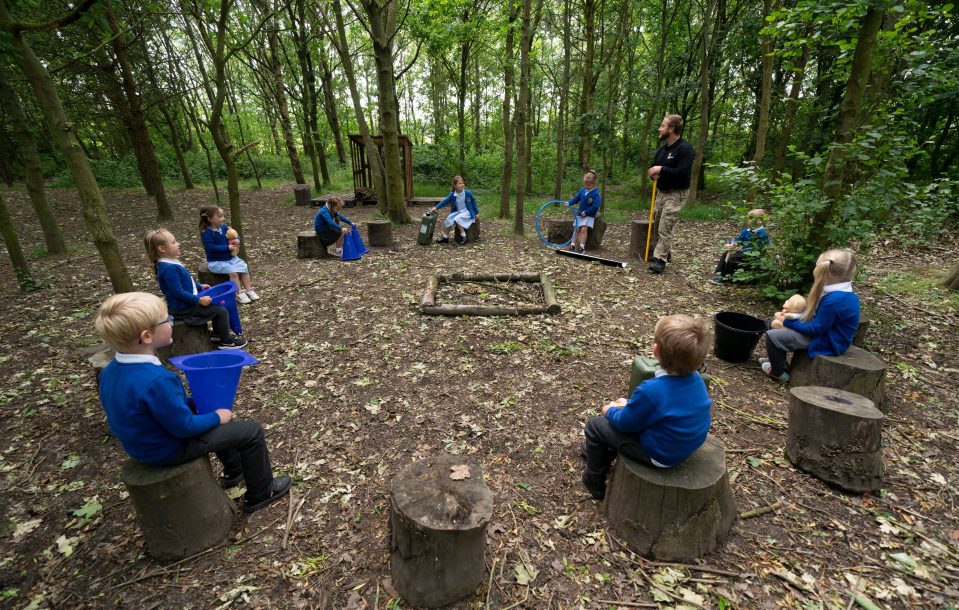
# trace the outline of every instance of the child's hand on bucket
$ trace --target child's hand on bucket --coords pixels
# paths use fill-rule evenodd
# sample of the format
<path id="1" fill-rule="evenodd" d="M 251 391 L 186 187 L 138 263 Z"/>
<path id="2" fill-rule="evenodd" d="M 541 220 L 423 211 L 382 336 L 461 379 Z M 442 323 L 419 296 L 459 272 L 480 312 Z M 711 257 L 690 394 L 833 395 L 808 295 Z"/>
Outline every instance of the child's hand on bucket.
<path id="1" fill-rule="evenodd" d="M 219 417 L 221 425 L 228 423 L 232 420 L 233 416 L 233 412 L 228 409 L 216 409 L 216 413 Z"/>

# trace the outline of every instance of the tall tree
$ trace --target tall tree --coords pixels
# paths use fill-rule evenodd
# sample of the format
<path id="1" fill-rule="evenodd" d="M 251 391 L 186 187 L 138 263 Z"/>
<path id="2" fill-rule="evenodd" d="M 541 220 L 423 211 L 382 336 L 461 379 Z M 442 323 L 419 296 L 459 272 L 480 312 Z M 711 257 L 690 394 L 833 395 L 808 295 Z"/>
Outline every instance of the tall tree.
<path id="1" fill-rule="evenodd" d="M 519 97 L 516 110 L 516 135 L 518 156 L 517 165 L 517 175 L 516 198 L 514 220 L 514 234 L 523 235 L 525 231 L 524 224 L 524 210 L 527 174 L 526 167 L 528 163 L 526 143 L 527 113 L 528 101 L 530 94 L 530 53 L 532 44 L 531 39 L 531 0 L 522 0 L 522 31 L 520 47 L 520 80 Z"/>
<path id="2" fill-rule="evenodd" d="M 268 33 L 269 56 L 273 79 L 273 94 L 276 101 L 279 120 L 286 152 L 289 159 L 296 184 L 304 184 L 305 180 L 292 130 L 292 124 L 288 107 L 280 58 L 278 37 L 279 21 L 275 20 L 269 28 Z"/>
<path id="3" fill-rule="evenodd" d="M 504 160 L 501 185 L 501 196 L 499 212 L 499 218 L 504 219 L 510 217 L 510 196 L 512 180 L 513 160 L 513 147 L 514 135 L 512 127 L 511 104 L 513 94 L 514 66 L 514 45 L 515 23 L 518 13 L 516 0 L 508 0 L 509 7 L 505 46 L 504 79 L 504 91 L 502 107 L 502 121 L 504 136 Z"/>
<path id="4" fill-rule="evenodd" d="M 582 71 L 583 83 L 580 93 L 579 124 L 579 162 L 581 169 L 585 170 L 589 167 L 591 146 L 590 121 L 593 109 L 593 97 L 595 89 L 596 77 L 594 73 L 596 14 L 599 0 L 583 0 L 583 12 L 585 48 Z"/>
<path id="5" fill-rule="evenodd" d="M 30 82 L 42 110 L 52 137 L 67 160 L 81 199 L 84 220 L 110 279 L 114 292 L 128 292 L 133 290 L 133 285 L 118 248 L 100 189 L 86 155 L 76 135 L 73 122 L 67 117 L 53 80 L 44 65 L 34 53 L 24 37 L 26 31 L 49 31 L 65 27 L 80 18 L 96 0 L 84 0 L 68 13 L 45 23 L 16 22 L 7 7 L 7 0 L 0 0 L 0 31 L 9 36 L 15 60 Z"/>
<path id="6" fill-rule="evenodd" d="M 695 203 L 697 198 L 698 184 L 698 177 L 704 162 L 707 137 L 709 129 L 710 87 L 711 36 L 716 37 L 715 31 L 710 35 L 710 25 L 717 0 L 707 0 L 704 10 L 701 38 L 700 87 L 699 93 L 700 105 L 699 133 L 696 149 L 696 153 L 691 174 L 691 182 L 688 203 Z"/>
<path id="7" fill-rule="evenodd" d="M 0 193 L 0 230 L 21 291 L 28 291 L 37 287 L 36 283 L 32 276 L 28 264 L 21 247 L 5 201 Z"/>
<path id="8" fill-rule="evenodd" d="M 567 141 L 566 127 L 568 122 L 568 112 L 572 45 L 571 38 L 571 0 L 563 0 L 563 28 L 562 41 L 563 47 L 562 82 L 559 92 L 559 108 L 557 122 L 557 144 L 556 173 L 553 196 L 556 199 L 560 199 L 562 195 L 566 159 L 565 152 Z"/>

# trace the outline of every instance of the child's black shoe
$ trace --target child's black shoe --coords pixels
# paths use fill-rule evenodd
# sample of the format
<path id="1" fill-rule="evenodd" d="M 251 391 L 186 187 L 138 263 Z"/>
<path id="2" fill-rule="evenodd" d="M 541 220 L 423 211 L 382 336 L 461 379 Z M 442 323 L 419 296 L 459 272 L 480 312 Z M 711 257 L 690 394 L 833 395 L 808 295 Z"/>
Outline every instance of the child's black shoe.
<path id="1" fill-rule="evenodd" d="M 467 234 L 462 234 L 458 236 L 457 237 L 457 243 L 461 245 L 465 245 L 467 243 L 468 239 L 466 235 Z"/>
<path id="2" fill-rule="evenodd" d="M 225 472 L 219 477 L 218 482 L 221 488 L 228 489 L 238 486 L 244 479 L 243 473 L 242 472 L 232 476 L 228 476 Z"/>
<path id="3" fill-rule="evenodd" d="M 265 507 L 282 498 L 288 494 L 292 485 L 291 476 L 284 475 L 279 477 L 275 477 L 269 485 L 267 497 L 258 501 L 252 502 L 248 499 L 243 508 L 244 513 L 252 513 Z"/>
<path id="4" fill-rule="evenodd" d="M 605 485 L 596 486 L 592 484 L 584 473 L 582 477 L 582 482 L 584 486 L 595 500 L 603 500 L 605 496 Z"/>
<path id="5" fill-rule="evenodd" d="M 441 238 L 436 239 L 436 243 L 440 244 L 444 244 L 450 242 L 449 237 L 445 236 L 439 237 Z"/>

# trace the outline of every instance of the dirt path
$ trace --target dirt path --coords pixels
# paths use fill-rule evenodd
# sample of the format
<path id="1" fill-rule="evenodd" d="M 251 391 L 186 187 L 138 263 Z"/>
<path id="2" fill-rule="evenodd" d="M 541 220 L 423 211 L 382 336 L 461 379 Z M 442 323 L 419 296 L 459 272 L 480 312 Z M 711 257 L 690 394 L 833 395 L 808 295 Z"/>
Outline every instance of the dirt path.
<path id="1" fill-rule="evenodd" d="M 32 260 L 38 276 L 52 275 L 54 285 L 39 293 L 19 295 L 6 256 L 0 263 L 0 365 L 0 407 L 3 537 L 0 565 L 0 605 L 41 607 L 222 608 L 244 604 L 285 608 L 377 608 L 392 596 L 389 582 L 388 491 L 393 474 L 413 461 L 443 452 L 466 456 L 482 465 L 495 500 L 487 560 L 494 570 L 492 583 L 455 607 L 611 608 L 614 600 L 668 605 L 685 596 L 694 607 L 721 607 L 723 597 L 738 607 L 846 607 L 856 589 L 882 607 L 945 607 L 959 600 L 959 518 L 955 509 L 959 306 L 949 294 L 914 287 L 956 260 L 956 241 L 924 251 L 875 250 L 862 264 L 867 271 L 857 288 L 874 323 L 865 346 L 888 362 L 889 412 L 884 430 L 885 485 L 880 496 L 846 496 L 793 469 L 783 455 L 788 392 L 765 379 L 755 362 L 735 366 L 708 357 L 714 380 L 713 431 L 730 450 L 727 461 L 740 513 L 779 502 L 775 512 L 737 522 L 727 544 L 696 567 L 667 567 L 632 557 L 607 535 L 601 508 L 579 485 L 581 424 L 604 402 L 624 394 L 632 356 L 649 351 L 654 322 L 670 312 L 709 316 L 726 308 L 766 316 L 775 308 L 748 289 L 708 284 L 719 246 L 737 228 L 716 222 L 681 222 L 673 262 L 664 276 L 650 276 L 638 265 L 622 271 L 557 256 L 534 237 L 511 237 L 509 223 L 483 218 L 483 239 L 467 246 L 416 246 L 416 225 L 394 228 L 395 251 L 378 250 L 353 263 L 295 259 L 295 232 L 309 227 L 314 210 L 294 207 L 288 189 L 243 193 L 253 276 L 262 300 L 240 309 L 252 353 L 262 362 L 244 373 L 235 411 L 266 425 L 274 466 L 296 477 L 295 497 L 306 501 L 283 550 L 287 503 L 237 520 L 230 545 L 179 565 L 163 566 L 148 559 L 118 472 L 125 456 L 109 434 L 81 348 L 97 343 L 91 316 L 110 288 L 80 220 L 78 200 L 70 191 L 54 192 L 75 253 L 69 261 Z M 562 315 L 524 318 L 436 318 L 420 316 L 415 306 L 431 273 L 517 271 L 545 272 L 557 289 Z M 109 191 L 107 199 L 121 247 L 139 290 L 156 291 L 139 241 L 153 217 L 147 200 L 135 192 Z M 192 270 L 203 259 L 194 217 L 210 192 L 174 192 L 177 221 L 169 224 L 183 245 L 183 260 Z M 28 250 L 40 241 L 22 190 L 4 191 Z M 606 235 L 605 257 L 627 260 L 628 226 L 614 223 Z M 524 559 L 538 573 L 529 588 L 517 584 L 513 567 Z M 372 208 L 353 208 L 344 212 L 359 222 L 371 217 Z"/>

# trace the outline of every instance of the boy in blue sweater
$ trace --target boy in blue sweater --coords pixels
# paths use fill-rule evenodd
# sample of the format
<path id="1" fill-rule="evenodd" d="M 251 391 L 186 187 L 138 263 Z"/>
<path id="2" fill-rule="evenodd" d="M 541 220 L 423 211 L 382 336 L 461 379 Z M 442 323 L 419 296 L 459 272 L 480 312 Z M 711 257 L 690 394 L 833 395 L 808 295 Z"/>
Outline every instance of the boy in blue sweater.
<path id="1" fill-rule="evenodd" d="M 638 385 L 629 399 L 621 398 L 603 407 L 601 416 L 591 417 L 584 427 L 585 440 L 580 450 L 587 463 L 581 481 L 595 499 L 603 499 L 606 491 L 606 477 L 612 463 L 618 453 L 635 461 L 661 468 L 668 468 L 683 462 L 704 443 L 711 423 L 710 414 L 711 401 L 705 384 L 698 372 L 711 345 L 711 330 L 706 321 L 677 313 L 660 319 L 654 330 L 653 355 L 661 365 L 654 377 Z"/>
<path id="2" fill-rule="evenodd" d="M 715 275 L 710 281 L 716 284 L 722 284 L 731 281 L 736 271 L 746 257 L 746 253 L 753 252 L 762 252 L 769 244 L 769 237 L 764 225 L 768 213 L 762 209 L 751 209 L 746 216 L 746 226 L 737 237 L 727 242 L 724 246 L 726 250 L 722 255 L 715 270 Z"/>
<path id="3" fill-rule="evenodd" d="M 147 464 L 160 467 L 181 464 L 214 452 L 225 467 L 221 482 L 224 487 L 233 487 L 245 480 L 247 488 L 244 512 L 251 513 L 276 501 L 288 493 L 292 482 L 288 475 L 274 478 L 261 426 L 253 421 L 233 421 L 233 411 L 226 409 L 200 415 L 193 412 L 180 379 L 173 373 L 163 368 L 154 352 L 172 342 L 172 320 L 163 301 L 149 293 L 136 292 L 113 295 L 100 306 L 95 319 L 95 326 L 102 338 L 116 350 L 115 359 L 103 369 L 99 382 L 99 394 L 111 431 L 131 457 Z"/>

